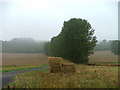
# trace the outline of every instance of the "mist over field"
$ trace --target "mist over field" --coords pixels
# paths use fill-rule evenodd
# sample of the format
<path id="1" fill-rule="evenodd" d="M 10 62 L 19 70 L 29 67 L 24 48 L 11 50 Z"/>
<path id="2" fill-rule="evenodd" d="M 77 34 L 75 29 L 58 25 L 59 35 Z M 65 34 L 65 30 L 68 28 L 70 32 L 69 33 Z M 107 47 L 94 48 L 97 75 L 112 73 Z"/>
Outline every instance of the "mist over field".
<path id="1" fill-rule="evenodd" d="M 28 38 L 32 38 L 36 40 L 49 40 L 54 36 L 58 35 L 61 30 L 63 23 L 63 22 L 68 20 L 71 18 L 82 18 L 88 20 L 88 22 L 90 22 L 92 26 L 95 30 L 95 36 L 96 34 L 98 40 L 104 40 L 102 39 L 111 40 L 117 40 L 118 38 L 118 0 L 87 0 L 59 0 L 61 1 L 55 0 L 50 0 L 52 1 L 46 0 L 41 1 L 39 0 L 1 0 L 0 3 L 0 20 L 2 36 L 1 39 L 4 40 L 10 40 L 14 38 L 19 38 L 23 37 Z"/>
<path id="2" fill-rule="evenodd" d="M 1 52 L 5 53 L 3 52 L 16 53 L 45 53 L 45 48 L 44 50 L 46 42 L 51 42 L 47 40 L 46 41 L 44 40 L 45 41 L 35 40 L 31 38 L 14 38 L 8 41 L 5 41 L 1 40 L 0 43 L 2 46 Z M 105 40 L 105 39 L 101 41 L 98 41 L 95 47 L 94 46 L 94 51 L 111 51 L 111 42 L 112 44 L 113 40 Z"/>

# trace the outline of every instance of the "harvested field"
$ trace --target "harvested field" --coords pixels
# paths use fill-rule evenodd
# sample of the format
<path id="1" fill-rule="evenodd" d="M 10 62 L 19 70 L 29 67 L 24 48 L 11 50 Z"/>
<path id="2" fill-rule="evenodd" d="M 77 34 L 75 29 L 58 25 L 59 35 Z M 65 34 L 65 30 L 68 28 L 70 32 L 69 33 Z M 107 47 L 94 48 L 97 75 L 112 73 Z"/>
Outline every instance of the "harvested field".
<path id="1" fill-rule="evenodd" d="M 118 55 L 114 55 L 111 51 L 96 51 L 93 55 L 89 56 L 89 60 L 90 58 L 89 62 L 118 62 Z M 119 57 L 120 59 L 120 54 Z"/>
<path id="2" fill-rule="evenodd" d="M 5 65 L 37 65 L 48 64 L 48 57 L 42 53 L 3 53 L 2 56 L 2 64 Z M 115 55 L 109 51 L 96 51 L 94 54 L 89 57 L 90 58 L 89 62 L 95 62 L 93 63 L 100 62 L 107 62 L 111 63 L 114 62 L 118 62 L 118 55 Z M 68 62 L 70 61 L 64 60 L 65 62 L 63 63 Z"/>
<path id="3" fill-rule="evenodd" d="M 42 53 L 3 53 L 2 56 L 2 64 L 5 65 L 39 65 L 48 64 L 48 61 L 47 56 Z"/>
<path id="4" fill-rule="evenodd" d="M 8 85 L 11 87 L 20 88 L 26 88 L 24 87 L 33 88 L 71 88 L 109 88 L 117 88 L 118 86 L 118 69 L 119 67 L 115 66 L 117 67 L 109 66 L 111 67 L 105 66 L 92 66 L 79 64 L 75 64 L 75 73 L 72 75 L 63 74 L 55 73 L 50 73 L 50 70 L 48 69 L 43 70 L 44 72 L 39 71 L 35 71 L 18 75 L 14 78 L 14 82 Z M 46 55 L 42 54 L 35 53 L 33 54 L 25 54 L 7 53 L 3 53 L 3 64 L 6 65 L 35 65 L 48 64 L 48 58 Z M 101 62 L 101 63 L 105 62 L 110 63 L 117 62 L 118 60 L 118 56 L 113 54 L 109 51 L 97 51 L 99 52 L 95 52 L 95 54 L 90 56 L 90 61 L 88 62 L 95 62 L 93 63 Z M 64 60 L 65 62 L 62 63 L 67 63 L 70 61 Z M 108 78 L 109 76 L 109 80 Z M 73 70 L 74 72 L 74 69 Z"/>

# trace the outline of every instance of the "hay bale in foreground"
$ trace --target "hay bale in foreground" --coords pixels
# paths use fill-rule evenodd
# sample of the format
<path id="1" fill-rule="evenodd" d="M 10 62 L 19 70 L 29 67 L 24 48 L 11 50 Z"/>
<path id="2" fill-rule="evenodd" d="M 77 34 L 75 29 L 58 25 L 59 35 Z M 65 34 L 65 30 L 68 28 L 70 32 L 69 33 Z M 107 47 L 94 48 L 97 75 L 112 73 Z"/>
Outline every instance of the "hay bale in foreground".
<path id="1" fill-rule="evenodd" d="M 64 73 L 74 73 L 75 71 L 75 65 L 72 63 L 62 63 L 62 58 L 60 57 L 48 57 L 50 66 L 50 73 L 54 73 L 58 72 L 61 73 L 59 72 Z"/>
<path id="2" fill-rule="evenodd" d="M 50 66 L 50 72 L 52 73 L 61 72 L 61 68 L 62 58 L 60 57 L 48 57 Z"/>
<path id="3" fill-rule="evenodd" d="M 62 58 L 60 57 L 48 57 L 49 63 L 50 64 L 58 64 L 62 63 Z"/>
<path id="4" fill-rule="evenodd" d="M 62 64 L 62 72 L 65 73 L 74 73 L 75 71 L 75 65 L 70 63 L 65 63 L 67 64 Z"/>
<path id="5" fill-rule="evenodd" d="M 59 64 L 53 64 L 55 65 L 51 65 L 50 73 L 54 73 L 61 72 L 61 65 Z"/>

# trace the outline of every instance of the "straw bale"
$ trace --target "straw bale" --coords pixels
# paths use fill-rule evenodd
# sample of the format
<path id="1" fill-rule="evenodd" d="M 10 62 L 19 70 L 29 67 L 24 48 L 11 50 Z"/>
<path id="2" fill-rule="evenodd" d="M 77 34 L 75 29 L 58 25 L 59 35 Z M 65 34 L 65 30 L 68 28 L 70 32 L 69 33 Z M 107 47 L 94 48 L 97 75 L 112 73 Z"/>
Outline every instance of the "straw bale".
<path id="1" fill-rule="evenodd" d="M 62 58 L 60 57 L 48 57 L 50 66 L 50 72 L 53 73 L 57 72 L 61 72 L 61 66 Z"/>
<path id="2" fill-rule="evenodd" d="M 57 64 L 62 62 L 62 58 L 60 57 L 48 57 L 49 63 L 51 64 L 54 63 L 52 64 Z"/>
<path id="3" fill-rule="evenodd" d="M 62 72 L 65 73 L 74 73 L 75 71 L 75 65 L 70 63 L 64 64 L 66 63 L 62 64 Z"/>
<path id="4" fill-rule="evenodd" d="M 62 58 L 60 57 L 48 57 L 50 66 L 50 72 L 53 73 L 59 72 L 64 73 L 74 73 L 75 71 L 75 65 L 72 63 L 62 63 Z"/>

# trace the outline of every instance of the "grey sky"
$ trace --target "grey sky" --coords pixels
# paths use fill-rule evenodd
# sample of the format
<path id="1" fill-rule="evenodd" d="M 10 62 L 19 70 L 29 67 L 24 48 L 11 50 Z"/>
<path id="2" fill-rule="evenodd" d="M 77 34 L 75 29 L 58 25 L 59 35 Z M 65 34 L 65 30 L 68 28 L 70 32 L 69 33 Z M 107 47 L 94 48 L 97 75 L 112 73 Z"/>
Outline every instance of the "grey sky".
<path id="1" fill-rule="evenodd" d="M 95 36 L 96 34 L 98 40 L 106 39 L 109 40 L 118 39 L 118 1 L 120 0 L 0 0 L 0 29 L 2 32 L 2 39 L 5 40 L 9 40 L 16 37 L 30 37 L 36 40 L 49 40 L 54 36 L 58 35 L 61 30 L 62 25 L 63 27 L 63 22 L 70 19 L 71 18 L 80 18 L 87 19 L 95 30 Z"/>

